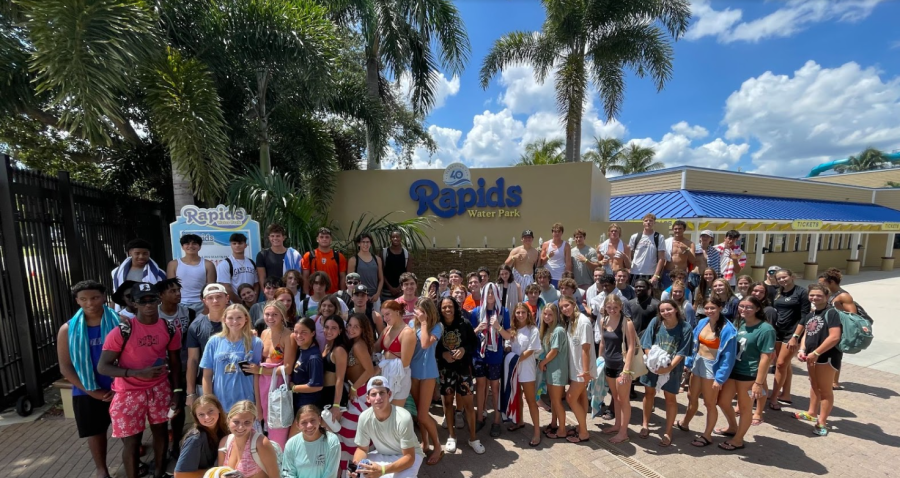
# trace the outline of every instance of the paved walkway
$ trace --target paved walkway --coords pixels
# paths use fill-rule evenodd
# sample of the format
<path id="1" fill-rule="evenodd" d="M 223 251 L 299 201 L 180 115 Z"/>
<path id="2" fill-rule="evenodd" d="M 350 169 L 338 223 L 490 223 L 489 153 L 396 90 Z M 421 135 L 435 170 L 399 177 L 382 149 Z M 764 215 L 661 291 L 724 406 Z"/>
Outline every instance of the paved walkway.
<path id="1" fill-rule="evenodd" d="M 630 443 L 610 445 L 596 426 L 601 420 L 592 420 L 592 441 L 577 445 L 545 439 L 538 448 L 529 448 L 531 426 L 512 433 L 505 431 L 499 439 L 491 439 L 486 428 L 479 435 L 488 453 L 477 457 L 465 444 L 465 431 L 459 434 L 461 449 L 432 467 L 424 466 L 418 476 L 463 478 L 488 476 L 495 478 L 530 476 L 569 478 L 607 476 L 698 478 L 726 475 L 732 477 L 779 477 L 823 475 L 846 476 L 897 476 L 895 468 L 900 458 L 900 376 L 890 372 L 900 370 L 900 321 L 895 321 L 887 297 L 894 297 L 900 288 L 900 271 L 890 273 L 868 273 L 847 280 L 846 288 L 875 318 L 876 341 L 869 349 L 857 355 L 845 357 L 842 380 L 847 390 L 837 392 L 831 434 L 823 438 L 811 436 L 809 424 L 797 422 L 788 416 L 788 411 L 804 410 L 809 403 L 805 369 L 794 366 L 794 408 L 785 407 L 785 412 L 766 411 L 764 424 L 750 429 L 745 450 L 729 453 L 714 447 L 696 448 L 689 445 L 693 434 L 675 430 L 673 446 L 666 448 L 657 447 L 659 428 L 663 421 L 662 400 L 658 399 L 649 440 L 638 439 L 640 402 L 634 400 Z M 50 414 L 34 422 L 0 426 L 0 467 L 9 477 L 91 477 L 93 468 L 85 441 L 77 440 L 74 421 Z M 109 456 L 110 470 L 116 478 L 124 476 L 120 469 L 121 444 L 113 439 Z M 698 430 L 706 421 L 700 413 L 690 426 Z M 679 415 L 684 412 L 687 396 L 679 394 Z M 547 424 L 550 415 L 542 412 L 540 421 Z M 440 422 L 441 408 L 432 409 Z M 439 428 L 441 440 L 446 440 L 446 431 Z"/>

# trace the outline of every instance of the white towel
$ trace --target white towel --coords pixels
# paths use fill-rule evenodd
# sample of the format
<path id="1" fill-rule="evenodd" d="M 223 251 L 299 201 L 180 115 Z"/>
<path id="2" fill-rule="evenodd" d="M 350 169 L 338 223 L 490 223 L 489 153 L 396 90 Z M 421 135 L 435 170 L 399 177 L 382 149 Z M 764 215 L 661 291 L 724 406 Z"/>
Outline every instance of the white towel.
<path id="1" fill-rule="evenodd" d="M 645 362 L 649 371 L 658 375 L 657 383 L 656 387 L 657 391 L 661 390 L 662 386 L 666 384 L 670 377 L 670 373 L 657 374 L 657 371 L 662 368 L 667 367 L 671 364 L 672 358 L 665 350 L 661 349 L 658 345 L 654 344 L 650 350 L 649 354 L 644 356 Z"/>

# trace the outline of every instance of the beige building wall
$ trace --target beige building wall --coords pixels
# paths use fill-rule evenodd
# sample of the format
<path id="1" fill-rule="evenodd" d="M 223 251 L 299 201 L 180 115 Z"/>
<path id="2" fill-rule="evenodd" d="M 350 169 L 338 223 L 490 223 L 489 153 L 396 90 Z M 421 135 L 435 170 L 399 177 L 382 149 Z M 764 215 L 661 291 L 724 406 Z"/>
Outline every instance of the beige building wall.
<path id="1" fill-rule="evenodd" d="M 612 188 L 612 196 L 632 195 L 652 192 L 676 190 L 681 188 L 682 171 L 675 171 L 656 174 L 642 175 L 632 178 L 625 178 L 616 180 L 611 182 Z"/>
<path id="2" fill-rule="evenodd" d="M 862 203 L 872 203 L 872 190 L 863 188 L 840 185 L 824 184 L 810 181 L 787 179 L 739 173 L 686 169 L 685 189 L 689 190 L 725 192 L 764 196 L 798 198 L 821 200 L 857 202 Z"/>
<path id="3" fill-rule="evenodd" d="M 887 187 L 887 182 L 890 181 L 900 183 L 900 168 L 870 171 L 852 173 L 838 174 L 808 178 L 805 180 L 822 183 L 842 184 L 860 186 L 871 188 L 882 188 Z"/>
<path id="4" fill-rule="evenodd" d="M 493 187 L 498 178 L 504 178 L 506 188 L 512 185 L 522 186 L 522 204 L 515 208 L 474 207 L 465 214 L 447 218 L 433 218 L 433 228 L 426 231 L 429 244 L 435 239 L 437 247 L 457 247 L 457 236 L 461 247 L 485 247 L 485 237 L 489 248 L 510 247 L 514 239 L 518 245 L 523 229 L 534 229 L 535 238 L 549 239 L 551 226 L 555 222 L 563 223 L 567 238 L 579 227 L 584 228 L 590 237 L 597 237 L 606 228 L 598 221 L 605 221 L 609 218 L 610 184 L 590 162 L 558 165 L 471 169 L 472 181 L 477 190 L 477 178 L 484 178 L 487 188 Z M 420 203 L 410 198 L 410 187 L 416 180 L 427 179 L 435 182 L 440 189 L 446 188 L 443 182 L 443 169 L 417 170 L 345 171 L 339 174 L 335 197 L 329 215 L 344 232 L 363 212 L 378 217 L 389 212 L 393 212 L 389 219 L 395 222 L 415 217 Z M 422 216 L 434 216 L 431 209 L 423 212 Z"/>
<path id="5" fill-rule="evenodd" d="M 890 208 L 900 210 L 900 187 L 895 189 L 882 189 L 875 191 L 875 204 L 881 205 Z"/>

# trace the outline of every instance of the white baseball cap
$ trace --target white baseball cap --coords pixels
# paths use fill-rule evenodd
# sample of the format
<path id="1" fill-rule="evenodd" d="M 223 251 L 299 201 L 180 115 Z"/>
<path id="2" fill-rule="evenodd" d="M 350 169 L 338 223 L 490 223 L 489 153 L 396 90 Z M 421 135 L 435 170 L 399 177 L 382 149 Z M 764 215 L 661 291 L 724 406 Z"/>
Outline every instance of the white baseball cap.
<path id="1" fill-rule="evenodd" d="M 227 291 L 223 285 L 216 283 L 210 283 L 212 284 L 207 284 L 204 288 L 202 292 L 202 298 L 205 298 L 210 295 L 219 293 L 227 295 Z"/>
<path id="2" fill-rule="evenodd" d="M 384 388 L 390 390 L 391 386 L 390 381 L 386 377 L 382 376 L 374 376 L 368 380 L 366 388 L 368 390 L 375 388 Z M 378 385 L 375 384 L 376 381 L 380 381 L 380 384 Z"/>

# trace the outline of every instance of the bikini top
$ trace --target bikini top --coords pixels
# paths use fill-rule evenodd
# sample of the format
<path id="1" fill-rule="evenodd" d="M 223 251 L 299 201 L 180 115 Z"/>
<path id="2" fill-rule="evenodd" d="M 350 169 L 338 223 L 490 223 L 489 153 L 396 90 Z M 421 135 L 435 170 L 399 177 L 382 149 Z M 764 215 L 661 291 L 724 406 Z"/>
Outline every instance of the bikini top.
<path id="1" fill-rule="evenodd" d="M 386 349 L 386 352 L 389 352 L 399 357 L 401 350 L 401 345 L 399 339 L 399 332 L 394 339 Z M 388 337 L 386 334 L 384 338 Z"/>
<path id="2" fill-rule="evenodd" d="M 716 337 L 715 339 L 705 339 L 701 333 L 698 337 L 698 341 L 709 349 L 716 350 L 719 348 L 720 342 L 720 337 Z"/>

